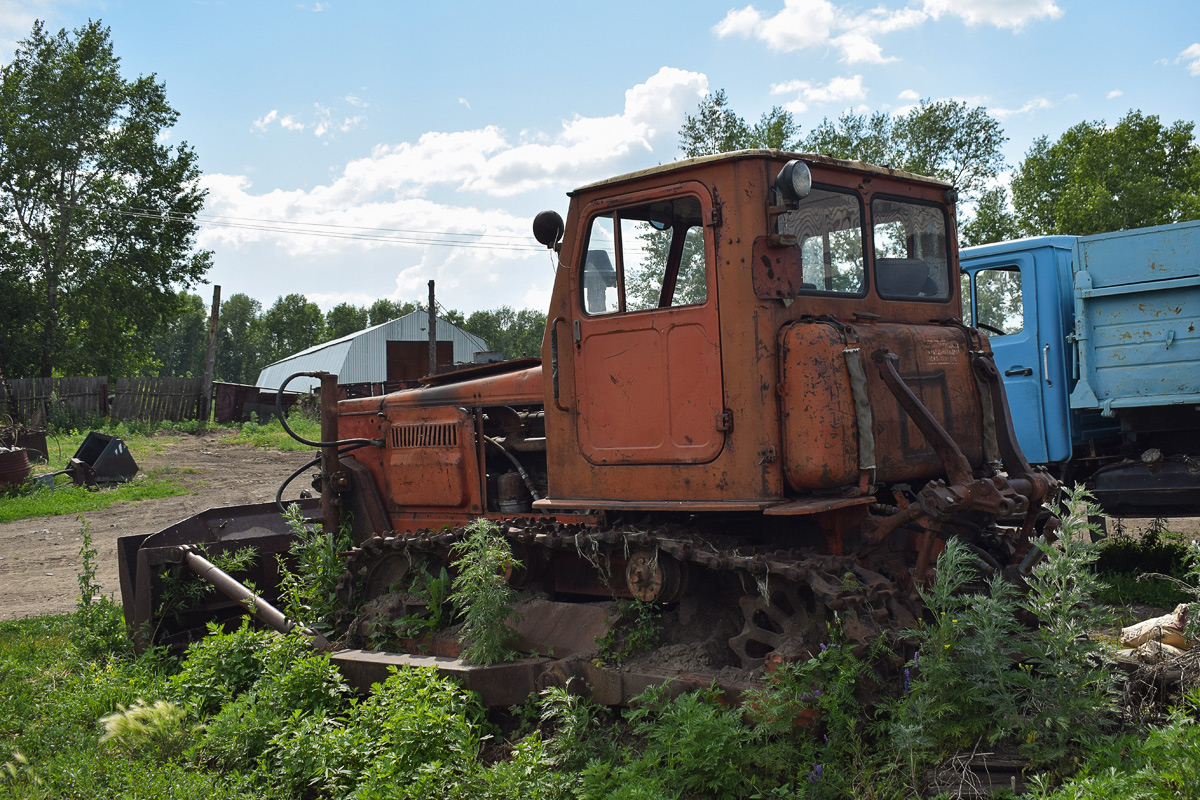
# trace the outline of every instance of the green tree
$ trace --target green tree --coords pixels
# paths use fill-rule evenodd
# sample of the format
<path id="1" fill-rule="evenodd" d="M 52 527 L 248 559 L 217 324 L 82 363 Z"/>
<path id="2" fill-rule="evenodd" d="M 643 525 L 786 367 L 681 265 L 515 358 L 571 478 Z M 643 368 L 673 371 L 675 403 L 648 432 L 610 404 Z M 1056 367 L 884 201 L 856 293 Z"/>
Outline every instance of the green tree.
<path id="1" fill-rule="evenodd" d="M 372 327 L 407 315 L 419 309 L 416 304 L 409 302 L 398 302 L 389 300 L 384 297 L 374 302 L 368 310 L 368 325 Z"/>
<path id="2" fill-rule="evenodd" d="M 1021 234 L 1015 214 L 1009 207 L 1008 190 L 1003 185 L 984 190 L 976 204 L 974 217 L 961 228 L 961 246 L 973 246 L 1019 238 Z"/>
<path id="3" fill-rule="evenodd" d="M 167 323 L 165 328 L 152 337 L 152 350 L 156 368 L 147 371 L 160 375 L 182 377 L 203 375 L 204 361 L 207 354 L 208 328 L 208 312 L 202 297 L 181 290 L 177 296 L 179 310 Z"/>
<path id="4" fill-rule="evenodd" d="M 328 340 L 337 339 L 359 331 L 369 327 L 369 312 L 366 308 L 346 303 L 340 303 L 329 311 L 325 317 L 325 334 Z"/>
<path id="5" fill-rule="evenodd" d="M 466 318 L 463 329 L 483 339 L 492 350 L 501 352 L 506 359 L 525 357 L 540 357 L 542 340 L 546 322 L 546 314 L 530 309 L 515 310 L 506 305 L 493 310 L 473 312 Z"/>
<path id="6" fill-rule="evenodd" d="M 316 304 L 309 301 L 304 295 L 294 293 L 277 299 L 275 303 L 263 316 L 263 326 L 266 361 L 270 363 L 304 350 L 324 340 L 324 315 Z"/>
<path id="7" fill-rule="evenodd" d="M 749 130 L 748 147 L 784 150 L 796 150 L 799 145 L 799 127 L 791 113 L 785 109 L 775 106 L 763 114 L 759 121 Z"/>
<path id="8" fill-rule="evenodd" d="M 1194 138 L 1192 122 L 1179 121 L 1170 126 L 1163 125 L 1157 116 L 1131 111 L 1112 128 L 1101 122 L 1077 124 L 1052 143 L 1045 135 L 1034 142 L 1012 181 L 1013 202 L 1021 230 L 1026 235 L 1049 234 L 1081 235 L 1169 223 L 1200 218 L 1200 151 Z"/>
<path id="9" fill-rule="evenodd" d="M 892 135 L 894 122 L 888 114 L 879 112 L 869 115 L 857 115 L 846 111 L 835 121 L 825 118 L 803 139 L 802 148 L 806 151 L 875 164 L 892 164 L 900 161 L 893 147 Z"/>
<path id="10" fill-rule="evenodd" d="M 843 158 L 890 166 L 947 181 L 955 186 L 964 200 L 975 200 L 1005 167 L 1001 148 L 1007 140 L 998 121 L 990 116 L 983 107 L 970 107 L 964 102 L 927 100 L 905 114 L 894 117 L 880 112 L 869 115 L 843 114 L 837 121 L 823 120 L 804 141 L 804 149 Z"/>
<path id="11" fill-rule="evenodd" d="M 690 158 L 743 149 L 749 146 L 750 129 L 746 122 L 728 107 L 728 101 L 725 91 L 721 89 L 704 97 L 700 102 L 696 114 L 685 114 L 685 121 L 680 131 L 680 148 L 686 158 Z"/>
<path id="12" fill-rule="evenodd" d="M 215 367 L 215 375 L 218 380 L 249 385 L 254 383 L 262 366 L 266 363 L 265 352 L 265 336 L 261 303 L 239 292 L 225 300 L 221 306 Z"/>
<path id="13" fill-rule="evenodd" d="M 22 335 L 26 343 L 36 343 L 36 364 L 15 365 L 46 377 L 55 372 L 132 374 L 152 363 L 152 337 L 177 310 L 177 290 L 195 285 L 210 267 L 210 253 L 194 250 L 195 218 L 204 200 L 195 152 L 185 143 L 169 148 L 162 139 L 179 115 L 167 102 L 164 85 L 150 76 L 128 81 L 121 76 L 108 29 L 94 21 L 70 34 L 63 29 L 51 36 L 38 21 L 9 64 L 0 68 L 0 237 L 0 292 L 26 298 L 32 305 L 19 321 L 29 329 Z"/>

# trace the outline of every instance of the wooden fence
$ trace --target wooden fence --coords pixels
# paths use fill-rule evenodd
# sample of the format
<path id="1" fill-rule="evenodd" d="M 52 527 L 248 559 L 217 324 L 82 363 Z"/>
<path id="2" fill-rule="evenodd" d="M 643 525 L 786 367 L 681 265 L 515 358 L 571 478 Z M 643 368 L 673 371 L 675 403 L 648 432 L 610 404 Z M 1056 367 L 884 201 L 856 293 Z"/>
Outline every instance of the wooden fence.
<path id="1" fill-rule="evenodd" d="M 27 428 L 43 430 L 56 414 L 83 423 L 96 416 L 107 417 L 113 420 L 136 420 L 145 422 L 178 421 L 198 418 L 203 379 L 165 377 L 117 378 L 110 392 L 110 379 L 106 377 L 73 377 L 63 378 L 10 379 L 0 385 L 0 427 L 11 422 Z"/>

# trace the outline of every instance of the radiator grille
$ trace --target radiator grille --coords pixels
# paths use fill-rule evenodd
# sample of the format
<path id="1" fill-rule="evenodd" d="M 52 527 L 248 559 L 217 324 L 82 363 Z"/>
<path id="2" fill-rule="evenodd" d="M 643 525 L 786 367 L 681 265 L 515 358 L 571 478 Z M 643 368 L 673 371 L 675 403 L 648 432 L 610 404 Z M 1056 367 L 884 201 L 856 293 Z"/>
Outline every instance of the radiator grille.
<path id="1" fill-rule="evenodd" d="M 405 449 L 439 447 L 458 447 L 458 426 L 454 423 L 422 423 L 424 424 L 394 425 L 390 430 L 390 446 L 394 449 Z"/>

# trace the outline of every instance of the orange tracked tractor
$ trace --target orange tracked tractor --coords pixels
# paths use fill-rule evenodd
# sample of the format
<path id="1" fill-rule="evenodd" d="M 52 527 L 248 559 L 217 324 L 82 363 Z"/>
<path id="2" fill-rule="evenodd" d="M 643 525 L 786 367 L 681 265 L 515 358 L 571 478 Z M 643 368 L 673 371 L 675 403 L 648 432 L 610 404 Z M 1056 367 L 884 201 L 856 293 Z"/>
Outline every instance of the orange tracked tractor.
<path id="1" fill-rule="evenodd" d="M 605 180 L 573 191 L 567 220 L 545 211 L 534 222 L 534 236 L 558 257 L 541 358 L 506 362 L 425 378 L 420 387 L 380 397 L 335 401 L 336 377 L 323 375 L 319 500 L 304 507 L 329 529 L 348 519 L 355 539 L 338 592 L 346 611 L 342 642 L 361 644 L 398 615 L 412 614 L 409 577 L 416 562 L 453 569 L 452 549 L 478 517 L 495 521 L 520 564 L 507 578 L 521 593 L 520 643 L 531 657 L 497 667 L 466 667 L 433 639 L 415 643 L 445 657 L 340 650 L 339 663 L 366 683 L 382 663 L 433 663 L 458 672 L 491 703 L 515 702 L 535 688 L 576 678 L 603 702 L 620 703 L 651 682 L 744 684 L 769 660 L 804 657 L 824 639 L 832 614 L 853 642 L 914 622 L 917 585 L 929 580 L 946 538 L 962 538 L 987 573 L 1026 570 L 1039 513 L 1057 484 L 1027 464 L 1015 442 L 1004 392 L 986 339 L 962 324 L 953 187 L 929 178 L 822 156 L 755 150 L 694 159 Z M 142 643 L 181 643 L 203 633 L 205 621 L 241 615 L 244 605 L 278 628 L 290 623 L 269 611 L 290 534 L 273 505 L 212 510 L 155 535 L 122 538 L 119 551 L 126 618 Z M 620 597 L 660 605 L 663 623 L 660 646 L 619 669 L 597 665 L 594 640 L 607 633 Z M 197 605 L 162 614 L 163 588 L 189 568 L 222 589 Z M 251 546 L 261 555 L 247 577 L 258 596 L 207 563 L 206 555 Z"/>

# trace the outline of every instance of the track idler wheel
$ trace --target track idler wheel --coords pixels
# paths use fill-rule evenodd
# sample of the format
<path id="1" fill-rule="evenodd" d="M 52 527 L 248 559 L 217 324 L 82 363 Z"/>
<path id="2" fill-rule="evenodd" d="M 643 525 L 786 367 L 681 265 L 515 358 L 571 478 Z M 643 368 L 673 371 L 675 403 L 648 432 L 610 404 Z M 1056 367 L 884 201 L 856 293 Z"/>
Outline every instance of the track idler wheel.
<path id="1" fill-rule="evenodd" d="M 742 632 L 729 640 L 729 645 L 739 659 L 744 669 L 753 669 L 762 666 L 769 654 L 782 650 L 785 655 L 798 655 L 803 648 L 805 636 L 814 632 L 814 621 L 796 585 L 771 580 L 764 592 L 740 598 L 739 603 L 745 621 Z"/>
<path id="2" fill-rule="evenodd" d="M 678 599 L 687 589 L 687 573 L 686 566 L 667 554 L 657 550 L 639 550 L 630 555 L 625 572 L 627 588 L 635 598 L 644 602 L 670 603 Z"/>

